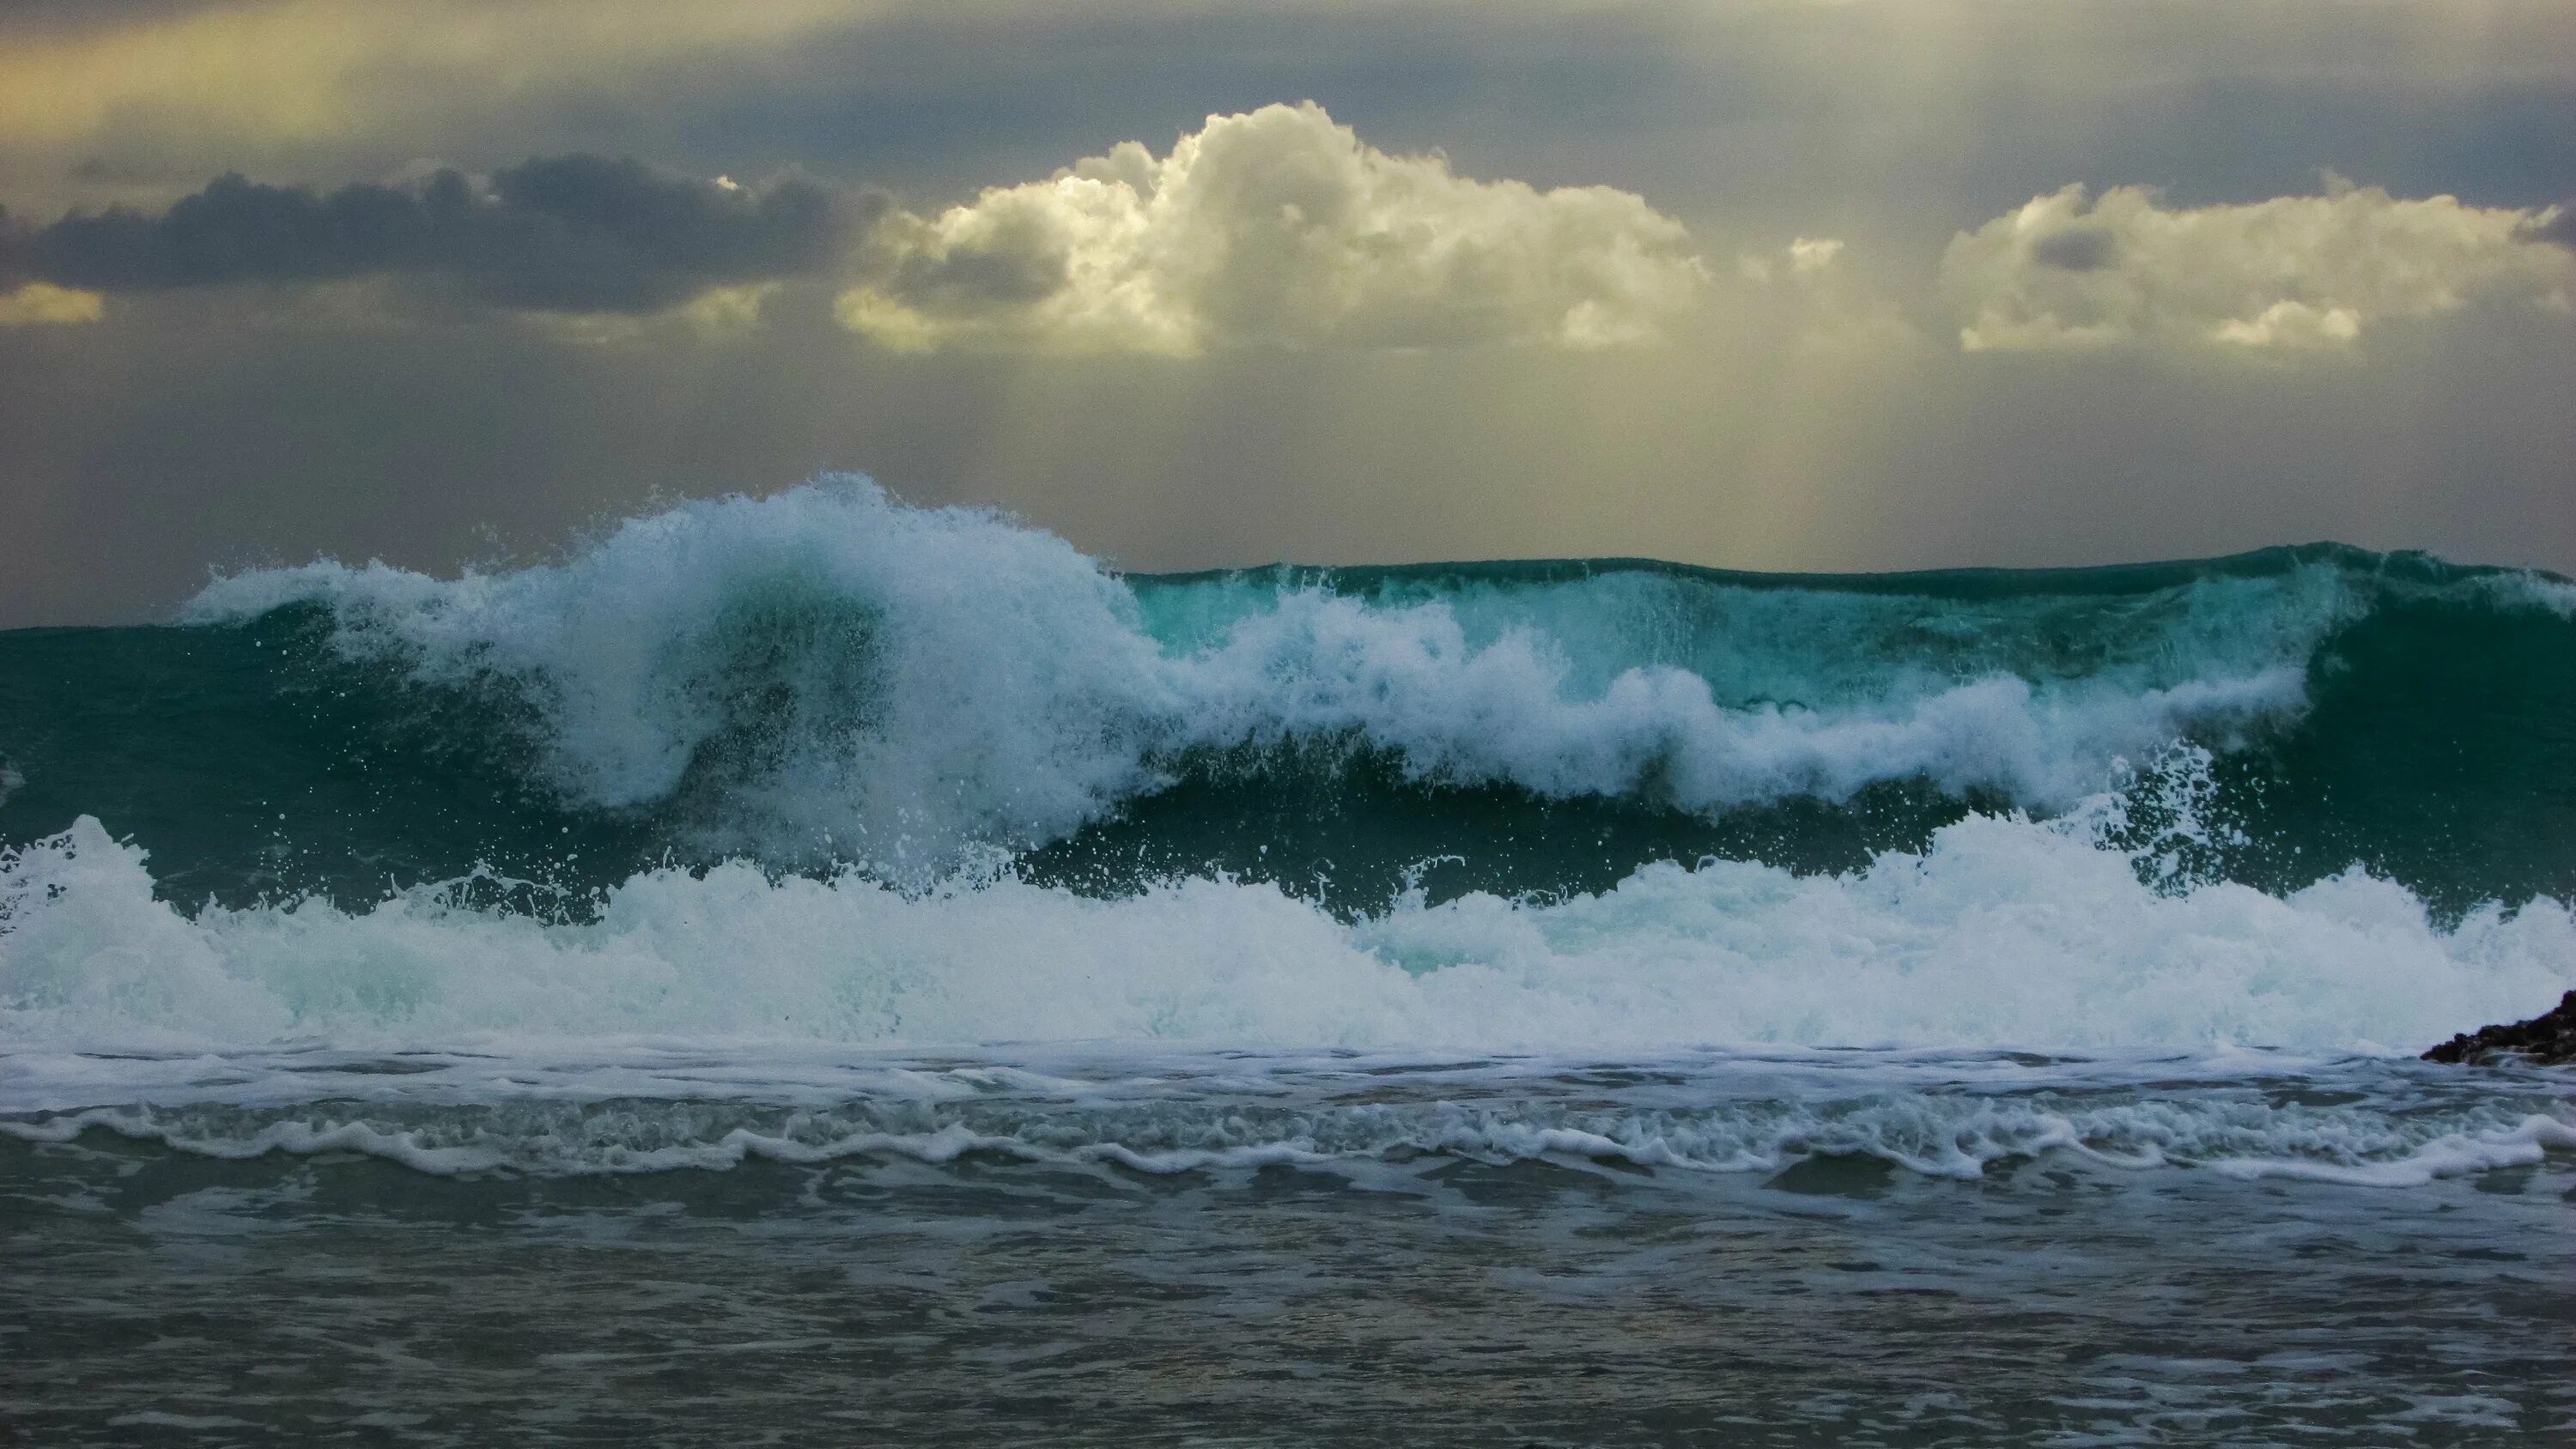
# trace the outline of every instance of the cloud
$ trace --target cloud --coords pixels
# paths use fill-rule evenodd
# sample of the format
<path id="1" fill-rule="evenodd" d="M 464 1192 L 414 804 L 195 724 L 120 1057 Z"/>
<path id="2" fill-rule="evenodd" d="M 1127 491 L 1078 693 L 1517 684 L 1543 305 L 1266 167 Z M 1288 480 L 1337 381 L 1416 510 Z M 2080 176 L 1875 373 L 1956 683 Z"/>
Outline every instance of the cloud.
<path id="1" fill-rule="evenodd" d="M 571 155 L 535 158 L 478 180 L 443 169 L 412 185 L 360 183 L 325 191 L 222 176 L 155 216 L 124 208 L 72 213 L 45 227 L 0 233 L 0 272 L 94 292 L 139 291 L 242 282 L 313 282 L 380 274 L 440 274 L 458 279 L 475 298 L 500 306 L 545 311 L 634 313 L 658 310 L 718 288 L 829 270 L 840 262 L 877 208 L 875 201 L 791 178 L 758 189 L 665 173 L 630 160 Z"/>
<path id="2" fill-rule="evenodd" d="M 1967 350 L 2065 350 L 2136 344 L 2287 352 L 2344 350 L 2384 320 L 2438 316 L 2484 301 L 2525 302 L 2565 311 L 2576 288 L 2576 257 L 2564 245 L 2568 211 L 2470 207 L 2447 195 L 2410 201 L 2334 179 L 2325 194 L 2192 209 L 2168 208 L 2152 188 L 2121 186 L 2088 201 L 2085 187 L 2069 186 L 1952 240 L 1942 261 L 1942 289 L 1961 321 L 1960 344 Z"/>
<path id="3" fill-rule="evenodd" d="M 818 36 L 861 29 L 903 8 L 894 0 L 761 0 L 740 4 L 639 6 L 623 0 L 389 0 L 355 6 L 340 0 L 227 0 L 223 3 L 37 7 L 17 16 L 0 4 L 0 133 L 31 154 L 56 158 L 93 154 L 103 138 L 149 136 L 154 148 L 231 155 L 288 141 L 330 146 L 376 135 L 417 135 L 430 121 L 507 106 L 526 96 L 657 79 L 727 55 L 786 53 Z"/>
<path id="4" fill-rule="evenodd" d="M 2524 238 L 2531 241 L 2550 243 L 2576 252 L 2576 203 L 2561 203 L 2533 216 L 2523 231 Z"/>
<path id="5" fill-rule="evenodd" d="M 1845 243 L 1839 238 L 1814 238 L 1799 236 L 1778 253 L 1745 252 L 1739 254 L 1737 269 L 1743 280 L 1764 284 L 1783 274 L 1792 278 L 1810 278 L 1834 270 L 1845 249 Z"/>
<path id="6" fill-rule="evenodd" d="M 1183 356 L 1223 347 L 1444 347 L 1499 343 L 1593 349 L 1655 340 L 1698 303 L 1709 278 L 1683 227 L 1633 194 L 1601 186 L 1538 190 L 1522 182 L 1462 179 L 1439 154 L 1399 157 L 1369 146 L 1312 102 L 1211 118 L 1160 159 L 1132 140 L 1039 182 L 998 189 L 932 217 L 896 211 L 877 228 L 863 284 L 843 294 L 837 311 L 844 325 L 895 348 L 921 350 L 960 345 L 1057 351 L 1129 351 Z"/>
<path id="7" fill-rule="evenodd" d="M 41 282 L 29 282 L 0 294 L 0 327 L 32 325 L 53 325 L 97 322 L 103 314 L 103 299 L 98 292 L 64 288 Z"/>

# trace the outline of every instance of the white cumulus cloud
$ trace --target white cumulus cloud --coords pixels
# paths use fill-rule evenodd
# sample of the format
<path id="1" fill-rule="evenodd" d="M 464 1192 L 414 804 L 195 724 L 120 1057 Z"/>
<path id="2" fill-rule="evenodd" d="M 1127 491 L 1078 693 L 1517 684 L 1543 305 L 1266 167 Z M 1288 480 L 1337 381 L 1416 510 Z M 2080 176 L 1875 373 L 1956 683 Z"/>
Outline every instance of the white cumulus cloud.
<path id="1" fill-rule="evenodd" d="M 1312 102 L 1211 118 L 1161 158 L 1131 140 L 1041 182 L 996 189 L 932 217 L 895 211 L 877 227 L 859 285 L 840 296 L 842 323 L 893 348 L 930 349 L 960 344 L 1070 351 L 1135 351 L 1184 356 L 1226 346 L 1431 347 L 1495 344 L 1596 348 L 1653 341 L 1698 304 L 1710 277 L 1682 225 L 1631 193 L 1600 186 L 1540 190 L 1519 181 L 1460 178 L 1442 155 L 1396 156 L 1369 146 Z"/>
<path id="2" fill-rule="evenodd" d="M 1961 324 L 1960 343 L 1967 350 L 2083 349 L 2125 344 L 2171 344 L 2277 353 L 2345 349 L 2383 320 L 2435 316 L 2485 301 L 2533 303 L 2566 312 L 2576 291 L 2576 254 L 2555 238 L 2566 218 L 2563 209 L 2480 208 L 2447 196 L 2400 200 L 2384 190 L 2332 180 L 2325 194 L 2192 209 L 2168 207 L 2153 188 L 2119 187 L 2090 198 L 2083 186 L 2069 186 L 1953 239 L 1942 261 L 1942 287 Z"/>

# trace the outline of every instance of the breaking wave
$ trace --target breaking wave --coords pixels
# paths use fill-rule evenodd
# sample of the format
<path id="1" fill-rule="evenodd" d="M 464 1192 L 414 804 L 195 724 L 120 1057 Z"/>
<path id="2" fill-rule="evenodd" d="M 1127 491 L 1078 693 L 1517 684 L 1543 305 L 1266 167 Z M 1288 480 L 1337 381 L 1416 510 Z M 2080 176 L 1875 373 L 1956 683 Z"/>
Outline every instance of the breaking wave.
<path id="1" fill-rule="evenodd" d="M 630 1035 L 868 1043 L 1090 1040 L 1641 1051 L 1707 1043 L 2395 1051 L 2547 1004 L 2576 972 L 2576 591 L 2549 577 L 2321 545 L 2212 561 L 2093 570 L 1827 577 L 1728 574 L 1627 560 L 1127 576 L 989 511 L 908 508 L 848 477 L 771 496 L 690 503 L 614 526 L 549 563 L 449 577 L 327 562 L 220 579 L 171 627 L 0 634 L 0 1041 L 16 1044 L 379 1042 Z"/>

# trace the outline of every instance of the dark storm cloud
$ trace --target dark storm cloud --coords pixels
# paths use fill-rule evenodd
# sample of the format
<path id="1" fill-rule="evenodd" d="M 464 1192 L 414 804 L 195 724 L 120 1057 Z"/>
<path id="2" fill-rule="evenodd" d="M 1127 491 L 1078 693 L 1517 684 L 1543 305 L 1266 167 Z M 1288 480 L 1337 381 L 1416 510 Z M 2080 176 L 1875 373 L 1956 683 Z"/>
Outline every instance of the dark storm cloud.
<path id="1" fill-rule="evenodd" d="M 456 278 L 480 299 L 505 307 L 572 312 L 643 312 L 663 307 L 715 285 L 822 272 L 834 267 L 883 205 L 877 198 L 793 178 L 755 189 L 670 174 L 631 160 L 570 155 L 537 158 L 497 171 L 481 185 L 456 170 L 442 170 L 413 185 L 358 183 L 327 191 L 221 176 L 156 217 L 123 207 L 0 232 L 0 272 L 109 293 L 230 283 L 324 281 L 376 274 L 437 274 Z"/>

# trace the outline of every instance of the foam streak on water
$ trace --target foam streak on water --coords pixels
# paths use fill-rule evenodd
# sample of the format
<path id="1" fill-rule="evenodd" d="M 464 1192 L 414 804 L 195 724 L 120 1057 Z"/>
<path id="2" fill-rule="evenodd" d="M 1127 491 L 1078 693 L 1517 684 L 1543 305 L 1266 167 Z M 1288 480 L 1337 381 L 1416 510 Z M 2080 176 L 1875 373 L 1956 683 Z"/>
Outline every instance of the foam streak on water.
<path id="1" fill-rule="evenodd" d="M 1287 1165 L 1373 1175 L 1393 1164 L 1440 1158 L 1712 1173 L 1774 1173 L 1810 1158 L 1868 1157 L 1925 1177 L 1978 1178 L 1993 1164 L 2046 1155 L 2127 1171 L 2196 1170 L 2386 1187 L 2539 1162 L 2548 1150 L 2576 1147 L 2576 1088 L 2540 1073 L 2515 1076 L 2508 1091 L 2470 1090 L 2427 1069 L 2259 1054 L 2046 1058 L 1986 1053 L 1686 1053 L 1613 1059 L 1356 1054 L 1292 1055 L 1023 1047 L 925 1058 L 901 1053 L 681 1048 L 633 1041 L 585 1050 L 359 1055 L 310 1048 L 104 1061 L 79 1054 L 25 1054 L 0 1086 L 0 1132 L 37 1144 L 117 1136 L 219 1160 L 357 1153 L 436 1175 L 594 1175 L 897 1158 L 941 1165 L 964 1157 L 1175 1175 Z M 132 1104 L 88 1106 L 101 1093 Z"/>

